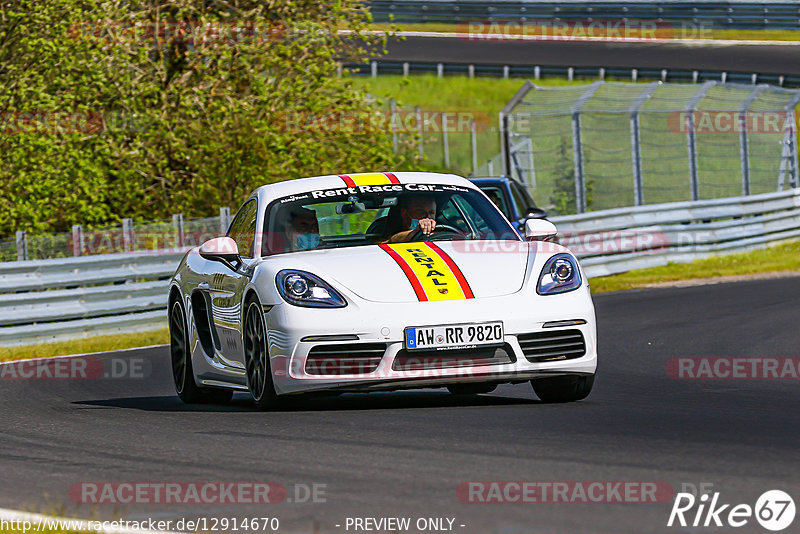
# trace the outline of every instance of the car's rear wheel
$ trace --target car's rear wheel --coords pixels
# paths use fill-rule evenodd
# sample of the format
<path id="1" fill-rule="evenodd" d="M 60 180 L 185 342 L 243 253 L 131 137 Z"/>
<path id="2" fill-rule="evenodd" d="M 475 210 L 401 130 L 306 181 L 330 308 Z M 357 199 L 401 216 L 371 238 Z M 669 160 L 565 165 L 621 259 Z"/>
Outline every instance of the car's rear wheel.
<path id="1" fill-rule="evenodd" d="M 232 398 L 232 391 L 220 389 L 198 387 L 195 381 L 192 366 L 186 317 L 181 300 L 177 299 L 171 304 L 169 324 L 171 365 L 176 392 L 182 401 L 187 404 L 200 403 L 226 403 Z"/>
<path id="2" fill-rule="evenodd" d="M 278 405 L 278 399 L 273 385 L 265 325 L 261 307 L 255 299 L 249 299 L 247 303 L 245 316 L 244 345 L 247 385 L 256 407 L 261 410 L 275 409 Z"/>
<path id="3" fill-rule="evenodd" d="M 454 395 L 473 395 L 489 393 L 493 391 L 497 388 L 497 384 L 477 383 L 467 383 L 465 384 L 455 384 L 447 386 L 448 391 Z"/>
<path id="4" fill-rule="evenodd" d="M 570 375 L 539 378 L 530 380 L 535 393 L 543 402 L 550 403 L 560 403 L 578 401 L 587 397 L 590 393 L 593 386 L 595 375 Z"/>

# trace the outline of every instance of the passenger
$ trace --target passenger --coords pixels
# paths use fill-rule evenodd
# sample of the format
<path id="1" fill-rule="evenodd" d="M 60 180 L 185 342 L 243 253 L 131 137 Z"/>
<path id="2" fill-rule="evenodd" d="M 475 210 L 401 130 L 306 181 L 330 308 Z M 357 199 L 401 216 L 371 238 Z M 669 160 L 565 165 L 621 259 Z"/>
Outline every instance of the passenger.
<path id="1" fill-rule="evenodd" d="M 317 248 L 320 242 L 319 226 L 317 218 L 316 211 L 303 207 L 299 207 L 292 210 L 289 215 L 289 221 L 286 227 L 286 235 L 288 244 L 287 251 L 292 251 L 309 250 Z"/>

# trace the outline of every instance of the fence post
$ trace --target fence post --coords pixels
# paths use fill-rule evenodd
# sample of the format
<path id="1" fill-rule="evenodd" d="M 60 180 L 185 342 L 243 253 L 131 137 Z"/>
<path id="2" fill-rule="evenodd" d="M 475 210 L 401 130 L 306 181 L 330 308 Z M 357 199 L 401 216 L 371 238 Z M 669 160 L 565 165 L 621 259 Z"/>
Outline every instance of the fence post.
<path id="1" fill-rule="evenodd" d="M 696 143 L 696 127 L 694 115 L 698 103 L 717 82 L 707 80 L 691 98 L 686 107 L 687 131 L 687 139 L 689 162 L 691 197 L 692 200 L 699 200 L 698 157 Z"/>
<path id="2" fill-rule="evenodd" d="M 442 132 L 443 150 L 444 166 L 449 169 L 450 165 L 450 153 L 449 149 L 448 126 L 448 113 L 444 112 L 442 115 Z"/>
<path id="3" fill-rule="evenodd" d="M 476 177 L 478 168 L 477 149 L 476 125 L 474 119 L 470 120 L 471 140 L 472 162 L 472 175 Z"/>
<path id="4" fill-rule="evenodd" d="M 72 236 L 73 252 L 73 256 L 77 257 L 82 255 L 84 248 L 84 236 L 83 229 L 82 225 L 72 225 Z"/>
<path id="5" fill-rule="evenodd" d="M 417 133 L 419 138 L 418 143 L 418 153 L 420 158 L 424 157 L 424 149 L 423 145 L 424 139 L 423 137 L 424 133 L 421 110 L 419 106 L 415 106 L 415 113 L 417 125 Z"/>
<path id="6" fill-rule="evenodd" d="M 390 118 L 392 132 L 392 136 L 393 150 L 395 154 L 398 152 L 398 139 L 396 109 L 397 105 L 395 99 L 391 98 L 390 101 L 390 106 L 391 120 Z"/>
<path id="7" fill-rule="evenodd" d="M 228 228 L 230 224 L 230 207 L 220 207 L 220 231 L 219 235 L 222 236 L 226 235 Z"/>
<path id="8" fill-rule="evenodd" d="M 746 115 L 749 108 L 758 97 L 766 90 L 767 86 L 763 85 L 753 90 L 745 99 L 739 107 L 738 119 L 739 129 L 740 153 L 740 158 L 742 182 L 742 195 L 746 196 L 751 194 L 750 187 L 750 171 L 749 148 L 747 128 L 747 120 Z"/>
<path id="9" fill-rule="evenodd" d="M 177 234 L 177 248 L 183 248 L 185 243 L 184 225 L 183 216 L 182 214 L 172 214 L 172 222 L 174 227 Z"/>
<path id="10" fill-rule="evenodd" d="M 630 120 L 631 142 L 634 188 L 634 201 L 636 206 L 644 204 L 644 198 L 642 172 L 641 157 L 641 139 L 640 134 L 639 111 L 642 105 L 648 100 L 659 85 L 658 81 L 648 84 L 648 85 L 636 98 L 630 108 Z"/>
<path id="11" fill-rule="evenodd" d="M 16 231 L 16 239 L 17 261 L 23 261 L 28 260 L 28 250 L 27 235 L 26 231 Z"/>
<path id="12" fill-rule="evenodd" d="M 134 243 L 134 237 L 133 222 L 131 218 L 123 218 L 122 221 L 123 245 L 123 251 L 128 252 L 133 251 Z"/>
<path id="13" fill-rule="evenodd" d="M 591 84 L 571 107 L 573 140 L 573 153 L 576 199 L 576 209 L 577 213 L 584 213 L 587 208 L 586 188 L 584 166 L 584 160 L 582 147 L 581 124 L 580 114 L 583 107 L 592 97 L 596 92 L 605 82 L 603 81 L 598 81 Z"/>

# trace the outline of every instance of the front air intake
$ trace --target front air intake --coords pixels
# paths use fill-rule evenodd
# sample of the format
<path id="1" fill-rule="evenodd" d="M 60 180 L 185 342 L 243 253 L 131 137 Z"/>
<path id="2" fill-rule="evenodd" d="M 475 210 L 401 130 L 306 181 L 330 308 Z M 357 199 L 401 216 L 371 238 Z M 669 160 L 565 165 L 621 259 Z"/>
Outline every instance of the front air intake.
<path id="1" fill-rule="evenodd" d="M 561 330 L 521 334 L 516 337 L 527 360 L 531 362 L 541 362 L 567 360 L 581 357 L 586 354 L 586 348 L 584 336 L 580 330 Z"/>
<path id="2" fill-rule="evenodd" d="M 366 343 L 348 344 L 318 345 L 311 348 L 306 361 L 305 370 L 307 374 L 331 376 L 357 374 L 369 374 L 376 370 L 386 350 L 386 345 L 381 343 Z"/>

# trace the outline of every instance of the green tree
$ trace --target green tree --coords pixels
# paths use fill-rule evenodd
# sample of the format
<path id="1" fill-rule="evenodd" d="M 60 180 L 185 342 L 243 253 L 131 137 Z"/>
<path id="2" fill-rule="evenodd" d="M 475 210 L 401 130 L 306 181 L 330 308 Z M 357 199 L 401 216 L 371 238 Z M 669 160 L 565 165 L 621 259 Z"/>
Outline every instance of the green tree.
<path id="1" fill-rule="evenodd" d="M 165 218 L 178 211 L 188 216 L 208 216 L 225 204 L 235 209 L 249 191 L 265 183 L 311 175 L 397 168 L 404 162 L 394 154 L 386 130 L 363 127 L 364 119 L 377 112 L 363 93 L 335 74 L 340 62 L 364 57 L 368 48 L 381 47 L 384 39 L 363 33 L 369 16 L 363 3 L 352 1 L 321 3 L 313 1 L 229 1 L 175 0 L 168 2 L 137 0 L 25 0 L 0 5 L 0 110 L 7 110 L 5 122 L 0 122 L 0 233 L 7 234 L 16 229 L 60 230 L 75 222 L 100 223 L 128 216 L 144 219 Z M 54 128 L 51 116 L 20 122 L 18 112 L 74 113 L 78 118 Z"/>

